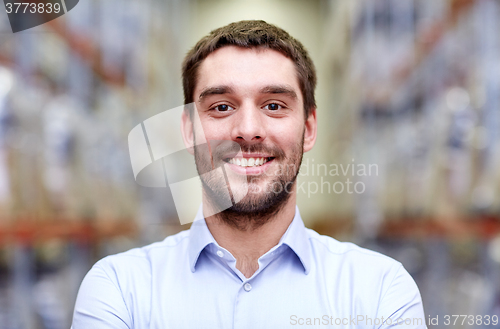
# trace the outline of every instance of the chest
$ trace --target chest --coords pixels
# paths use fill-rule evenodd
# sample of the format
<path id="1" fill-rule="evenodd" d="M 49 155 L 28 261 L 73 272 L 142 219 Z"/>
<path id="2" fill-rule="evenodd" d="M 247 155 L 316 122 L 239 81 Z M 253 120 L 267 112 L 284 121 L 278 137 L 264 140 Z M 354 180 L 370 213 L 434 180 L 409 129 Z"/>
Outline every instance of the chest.
<path id="1" fill-rule="evenodd" d="M 367 308 L 366 299 L 361 304 L 362 297 L 357 292 L 353 293 L 352 288 L 353 283 L 345 279 L 333 277 L 327 273 L 312 271 L 307 275 L 293 263 L 284 261 L 274 263 L 250 280 L 243 281 L 228 269 L 221 266 L 204 267 L 202 263 L 194 273 L 190 271 L 173 271 L 154 277 L 150 299 L 150 315 L 146 317 L 149 328 L 235 328 L 295 328 L 299 327 L 344 328 L 363 328 L 359 325 L 352 325 L 353 316 L 370 314 L 374 316 L 375 310 Z"/>

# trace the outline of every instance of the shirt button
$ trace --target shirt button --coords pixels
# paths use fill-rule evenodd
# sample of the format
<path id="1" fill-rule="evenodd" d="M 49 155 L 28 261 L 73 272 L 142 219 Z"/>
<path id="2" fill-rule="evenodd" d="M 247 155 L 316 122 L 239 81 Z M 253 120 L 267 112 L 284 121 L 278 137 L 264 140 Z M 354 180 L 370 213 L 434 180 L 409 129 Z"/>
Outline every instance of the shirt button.
<path id="1" fill-rule="evenodd" d="M 244 290 L 248 292 L 252 289 L 252 287 L 250 283 L 246 283 L 244 286 Z"/>
<path id="2" fill-rule="evenodd" d="M 224 255 L 224 253 L 220 250 L 218 250 L 217 253 L 218 256 L 222 258 Z"/>

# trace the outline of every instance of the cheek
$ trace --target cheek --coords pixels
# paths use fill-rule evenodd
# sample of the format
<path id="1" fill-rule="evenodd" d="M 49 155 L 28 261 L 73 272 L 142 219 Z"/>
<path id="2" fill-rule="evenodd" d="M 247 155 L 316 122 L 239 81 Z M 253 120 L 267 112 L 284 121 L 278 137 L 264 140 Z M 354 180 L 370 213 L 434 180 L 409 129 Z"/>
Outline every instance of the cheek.
<path id="1" fill-rule="evenodd" d="M 220 122 L 216 122 L 209 119 L 207 120 L 203 120 L 202 118 L 202 123 L 203 133 L 204 133 L 207 140 L 223 140 L 227 139 L 230 134 L 229 125 L 225 124 L 221 124 Z"/>
<path id="2" fill-rule="evenodd" d="M 278 123 L 271 125 L 268 133 L 272 135 L 274 139 L 278 141 L 283 144 L 291 145 L 295 145 L 302 140 L 304 129 L 304 122 L 297 122 L 293 121 L 293 123 L 287 125 Z"/>

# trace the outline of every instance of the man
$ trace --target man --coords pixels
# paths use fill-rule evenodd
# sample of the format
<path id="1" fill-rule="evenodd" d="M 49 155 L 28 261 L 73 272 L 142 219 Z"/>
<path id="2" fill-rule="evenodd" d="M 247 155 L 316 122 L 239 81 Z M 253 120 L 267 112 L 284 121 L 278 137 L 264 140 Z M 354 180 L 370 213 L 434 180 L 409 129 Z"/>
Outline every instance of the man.
<path id="1" fill-rule="evenodd" d="M 315 69 L 304 47 L 284 31 L 262 21 L 240 21 L 213 31 L 199 42 L 188 54 L 183 64 L 183 84 L 186 104 L 194 103 L 194 109 L 186 110 L 182 117 L 182 131 L 185 144 L 194 154 L 198 171 L 202 174 L 203 204 L 191 229 L 148 246 L 105 258 L 97 263 L 86 276 L 80 289 L 74 312 L 73 329 L 88 328 L 284 328 L 300 326 L 359 328 L 426 328 L 420 294 L 413 280 L 400 263 L 383 255 L 323 236 L 305 228 L 296 205 L 296 178 L 304 152 L 311 150 L 316 140 Z M 221 196 L 228 187 L 234 204 L 227 209 L 221 203 Z M 210 174 L 210 169 L 225 167 L 225 175 Z"/>

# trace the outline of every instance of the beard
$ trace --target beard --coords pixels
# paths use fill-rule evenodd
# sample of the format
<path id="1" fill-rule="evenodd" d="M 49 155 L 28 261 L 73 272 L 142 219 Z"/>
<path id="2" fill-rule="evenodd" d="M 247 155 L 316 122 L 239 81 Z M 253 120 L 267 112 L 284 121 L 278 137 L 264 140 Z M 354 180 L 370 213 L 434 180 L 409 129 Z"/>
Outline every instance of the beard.
<path id="1" fill-rule="evenodd" d="M 254 230 L 269 222 L 282 209 L 289 199 L 293 190 L 303 157 L 303 136 L 287 157 L 283 150 L 277 147 L 269 147 L 262 144 L 256 144 L 238 143 L 230 141 L 224 141 L 218 145 L 206 144 L 202 146 L 195 146 L 194 150 L 196 166 L 202 182 L 203 192 L 209 205 L 213 208 L 215 215 L 221 222 L 243 231 Z M 227 164 L 224 160 L 225 154 L 237 154 L 240 150 L 245 153 L 260 153 L 273 155 L 272 166 L 266 172 L 258 175 L 239 175 L 235 183 L 229 174 L 230 170 L 214 171 L 215 168 L 223 167 Z M 227 198 L 228 190 L 232 206 L 228 207 Z M 235 186 L 244 192 L 242 196 L 239 190 L 235 190 Z M 237 197 L 238 193 L 242 197 Z"/>

